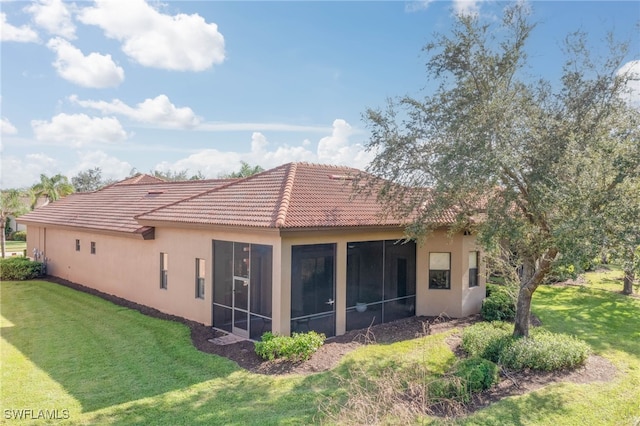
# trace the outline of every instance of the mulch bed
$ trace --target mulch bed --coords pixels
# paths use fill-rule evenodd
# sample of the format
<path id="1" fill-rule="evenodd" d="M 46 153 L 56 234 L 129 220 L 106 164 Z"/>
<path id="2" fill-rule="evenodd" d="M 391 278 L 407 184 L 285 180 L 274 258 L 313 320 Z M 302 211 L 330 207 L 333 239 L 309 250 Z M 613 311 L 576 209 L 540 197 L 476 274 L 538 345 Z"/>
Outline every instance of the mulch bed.
<path id="1" fill-rule="evenodd" d="M 365 344 L 376 343 L 392 343 L 467 326 L 480 321 L 480 316 L 476 315 L 460 319 L 453 319 L 446 317 L 413 317 L 389 323 L 372 326 L 366 330 L 351 331 L 343 335 L 331 338 L 306 362 L 290 362 L 281 360 L 265 361 L 256 355 L 253 342 L 248 340 L 226 345 L 214 344 L 209 340 L 226 334 L 208 326 L 176 316 L 167 314 L 146 306 L 78 284 L 52 276 L 47 276 L 48 281 L 98 296 L 115 304 L 136 310 L 146 315 L 157 318 L 179 322 L 190 328 L 192 344 L 200 351 L 225 357 L 235 362 L 241 367 L 254 373 L 269 375 L 296 374 L 308 374 L 330 370 L 337 365 L 345 354 Z M 465 407 L 465 412 L 472 412 L 508 396 L 524 394 L 556 382 L 588 383 L 596 381 L 608 381 L 613 379 L 617 369 L 607 359 L 597 356 L 590 356 L 585 366 L 572 370 L 551 372 L 543 372 L 530 370 L 518 371 L 502 371 L 502 379 L 498 385 L 475 396 L 473 401 Z M 463 356 L 460 336 L 454 334 L 448 338 L 447 342 L 456 355 Z M 541 325 L 540 321 L 533 314 L 530 323 L 534 326 Z"/>

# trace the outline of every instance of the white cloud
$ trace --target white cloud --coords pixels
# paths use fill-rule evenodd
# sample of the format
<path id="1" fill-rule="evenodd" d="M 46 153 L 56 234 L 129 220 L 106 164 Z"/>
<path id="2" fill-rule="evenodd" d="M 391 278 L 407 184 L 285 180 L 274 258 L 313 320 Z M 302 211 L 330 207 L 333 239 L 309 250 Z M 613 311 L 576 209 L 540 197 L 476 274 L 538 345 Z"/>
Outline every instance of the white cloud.
<path id="1" fill-rule="evenodd" d="M 479 5 L 483 0 L 453 0 L 453 7 L 455 15 L 477 15 L 479 12 Z"/>
<path id="2" fill-rule="evenodd" d="M 349 137 L 356 133 L 352 127 L 344 120 L 340 119 L 336 119 L 333 123 L 333 130 L 331 135 L 323 138 L 318 142 L 317 153 L 319 162 L 329 164 L 346 165 L 361 169 L 365 168 L 373 158 L 373 153 L 367 152 L 364 146 L 358 143 L 350 143 Z"/>
<path id="3" fill-rule="evenodd" d="M 7 118 L 3 117 L 0 120 L 0 133 L 5 135 L 9 135 L 16 134 L 18 131 L 16 127 L 7 119 Z"/>
<path id="4" fill-rule="evenodd" d="M 355 133 L 353 128 L 344 120 L 338 119 L 334 121 L 331 135 L 321 138 L 317 145 L 316 152 L 312 150 L 312 143 L 307 139 L 303 140 L 300 146 L 293 146 L 283 145 L 270 149 L 271 144 L 261 132 L 253 132 L 251 139 L 251 148 L 249 152 L 223 151 L 212 149 L 203 150 L 175 162 L 163 162 L 157 165 L 156 169 L 162 171 L 172 170 L 176 171 L 187 170 L 193 173 L 200 171 L 206 176 L 215 177 L 222 173 L 226 173 L 238 170 L 242 161 L 268 169 L 289 162 L 303 161 L 328 164 L 345 165 L 363 169 L 372 158 L 372 153 L 366 152 L 364 147 L 360 144 L 351 143 L 348 138 Z"/>
<path id="5" fill-rule="evenodd" d="M 200 118 L 188 107 L 176 107 L 169 99 L 166 95 L 162 94 L 152 99 L 149 99 L 137 104 L 135 108 L 128 105 L 116 98 L 110 102 L 102 101 L 84 100 L 80 100 L 74 95 L 69 98 L 71 102 L 75 103 L 83 107 L 95 109 L 99 111 L 103 114 L 116 114 L 125 116 L 135 121 L 159 125 L 163 127 L 176 128 L 191 128 L 200 124 Z"/>
<path id="6" fill-rule="evenodd" d="M 627 75 L 629 79 L 627 83 L 627 92 L 623 95 L 625 100 L 634 108 L 640 109 L 640 60 L 635 60 L 625 63 L 618 71 L 618 75 Z"/>
<path id="7" fill-rule="evenodd" d="M 90 117 L 84 114 L 68 114 L 62 113 L 53 117 L 50 121 L 36 120 L 32 120 L 31 123 L 36 139 L 40 141 L 61 143 L 67 145 L 79 147 L 91 143 L 115 143 L 124 141 L 128 136 L 117 119 L 113 117 L 106 117 L 102 118 L 94 117 Z"/>
<path id="8" fill-rule="evenodd" d="M 486 0 L 452 0 L 453 6 L 453 13 L 456 15 L 478 15 L 480 8 L 480 3 Z M 415 12 L 425 10 L 436 0 L 418 0 L 405 3 L 405 12 Z"/>
<path id="9" fill-rule="evenodd" d="M 111 179 L 120 180 L 127 176 L 133 168 L 132 164 L 109 155 L 102 151 L 98 150 L 99 151 L 77 152 L 78 160 L 75 166 L 67 172 L 67 176 L 72 177 L 83 171 L 96 167 L 101 168 L 103 179 Z"/>
<path id="10" fill-rule="evenodd" d="M 57 37 L 48 41 L 47 46 L 58 55 L 56 60 L 53 64 L 60 76 L 69 81 L 84 87 L 97 88 L 114 87 L 120 84 L 124 79 L 124 70 L 120 67 L 116 65 L 110 54 L 104 55 L 94 52 L 86 56 L 77 48 L 67 41 L 61 38 Z"/>
<path id="11" fill-rule="evenodd" d="M 254 122 L 242 123 L 214 122 L 201 123 L 196 130 L 217 132 L 218 131 L 273 131 L 296 132 L 314 132 L 325 133 L 331 130 L 331 127 L 295 125 L 282 123 L 258 123 Z"/>
<path id="12" fill-rule="evenodd" d="M 405 11 L 408 12 L 414 12 L 427 9 L 431 3 L 432 3 L 436 0 L 420 0 L 416 1 L 410 1 L 405 4 Z"/>
<path id="13" fill-rule="evenodd" d="M 59 0 L 40 0 L 25 9 L 33 15 L 33 19 L 36 24 L 49 32 L 49 33 L 69 39 L 75 39 L 75 26 L 71 20 L 71 14 L 66 4 Z"/>
<path id="14" fill-rule="evenodd" d="M 0 23 L 1 31 L 0 33 L 2 41 L 27 42 L 38 42 L 39 40 L 38 34 L 32 29 L 29 26 L 25 25 L 18 27 L 12 25 L 7 22 L 5 13 L 0 13 Z"/>
<path id="15" fill-rule="evenodd" d="M 200 71 L 208 69 L 213 65 L 222 63 L 225 59 L 224 38 L 215 23 L 208 23 L 198 14 L 179 14 L 172 16 L 161 13 L 142 0 L 114 1 L 97 0 L 94 6 L 83 9 L 79 12 L 78 19 L 85 24 L 100 26 L 104 31 L 106 36 L 121 41 L 123 52 L 143 66 L 182 71 Z"/>
<path id="16" fill-rule="evenodd" d="M 39 181 L 40 174 L 53 175 L 60 172 L 57 161 L 53 158 L 41 153 L 27 154 L 23 159 L 13 156 L 2 156 L 0 171 L 0 187 L 5 189 L 10 188 L 25 188 L 30 186 Z M 5 170 L 13 171 L 5 174 Z"/>

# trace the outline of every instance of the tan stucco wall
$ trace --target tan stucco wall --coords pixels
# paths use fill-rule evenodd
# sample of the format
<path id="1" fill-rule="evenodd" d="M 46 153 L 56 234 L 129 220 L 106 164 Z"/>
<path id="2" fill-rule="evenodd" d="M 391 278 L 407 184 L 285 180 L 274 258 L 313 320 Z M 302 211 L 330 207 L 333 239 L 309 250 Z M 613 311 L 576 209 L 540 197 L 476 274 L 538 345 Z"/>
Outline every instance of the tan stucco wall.
<path id="1" fill-rule="evenodd" d="M 29 225 L 28 248 L 30 255 L 35 247 L 46 252 L 49 274 L 148 306 L 153 307 L 163 312 L 179 316 L 208 325 L 212 324 L 212 240 L 216 239 L 273 245 L 274 255 L 279 254 L 279 238 L 276 233 L 258 234 L 240 233 L 226 230 L 156 229 L 155 239 L 147 241 L 93 233 L 49 228 L 45 229 Z M 205 259 L 206 268 L 205 281 L 205 299 L 195 298 L 195 258 Z M 168 253 L 168 289 L 160 289 L 160 252 Z M 274 268 L 272 278 L 275 283 L 280 281 L 280 268 Z M 96 255 L 90 254 L 90 241 L 96 242 Z M 75 252 L 75 239 L 81 240 L 81 252 Z"/>
<path id="2" fill-rule="evenodd" d="M 400 230 L 359 230 L 283 232 L 248 229 L 240 231 L 229 228 L 206 229 L 174 228 L 155 228 L 155 240 L 141 240 L 81 231 L 39 227 L 29 224 L 28 241 L 28 254 L 32 255 L 34 247 L 44 251 L 49 260 L 48 269 L 49 274 L 142 304 L 153 307 L 163 312 L 187 318 L 211 326 L 213 260 L 212 255 L 212 239 L 271 245 L 273 249 L 274 266 L 272 275 L 273 291 L 272 328 L 275 333 L 289 334 L 291 305 L 291 249 L 293 245 L 336 243 L 336 335 L 344 334 L 346 327 L 346 282 L 347 242 L 401 239 L 403 234 Z M 417 247 L 417 302 L 416 315 L 460 317 L 479 312 L 485 294 L 484 261 L 480 262 L 480 286 L 468 288 L 468 252 L 476 249 L 474 236 L 457 235 L 451 238 L 444 232 L 435 232 Z M 429 252 L 451 252 L 451 290 L 429 290 L 428 285 Z M 205 259 L 206 267 L 205 299 L 195 298 L 195 258 Z M 160 289 L 160 252 L 168 253 L 168 289 Z M 96 255 L 90 254 L 90 241 L 96 242 Z M 81 240 L 81 252 L 75 252 L 75 239 Z"/>
<path id="3" fill-rule="evenodd" d="M 446 231 L 437 231 L 428 236 L 422 244 L 418 245 L 417 258 L 417 304 L 416 315 L 437 316 L 441 315 L 456 318 L 463 317 L 480 312 L 481 305 L 486 293 L 486 283 L 483 265 L 484 261 L 482 255 L 480 260 L 479 283 L 478 287 L 469 288 L 468 284 L 469 276 L 469 252 L 481 250 L 476 244 L 474 236 L 466 236 L 459 234 L 450 237 Z M 429 289 L 429 256 L 430 252 L 451 252 L 451 289 Z"/>
<path id="4" fill-rule="evenodd" d="M 457 318 L 480 312 L 481 306 L 486 290 L 483 268 L 479 274 L 479 285 L 471 289 L 468 285 L 468 269 L 469 265 L 468 252 L 479 250 L 475 243 L 475 237 L 458 234 L 450 238 L 445 231 L 436 231 L 417 246 L 416 258 L 416 315 L 435 316 L 441 315 Z M 346 330 L 346 291 L 347 243 L 363 241 L 392 240 L 402 238 L 403 234 L 400 230 L 396 231 L 355 231 L 344 230 L 336 232 L 320 231 L 283 233 L 281 260 L 282 264 L 282 303 L 279 307 L 280 321 L 273 324 L 274 331 L 289 335 L 291 304 L 290 294 L 291 282 L 291 247 L 295 245 L 336 243 L 336 286 L 335 290 L 336 310 L 336 335 L 344 334 Z M 451 252 L 451 289 L 445 290 L 428 289 L 429 265 L 429 252 Z M 481 265 L 485 263 L 481 259 Z"/>

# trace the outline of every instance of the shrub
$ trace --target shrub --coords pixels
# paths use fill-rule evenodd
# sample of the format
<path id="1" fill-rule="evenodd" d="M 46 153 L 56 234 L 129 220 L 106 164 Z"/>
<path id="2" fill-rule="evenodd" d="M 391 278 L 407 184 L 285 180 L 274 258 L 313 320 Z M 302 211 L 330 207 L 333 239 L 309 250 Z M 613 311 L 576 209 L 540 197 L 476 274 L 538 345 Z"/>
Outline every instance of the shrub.
<path id="1" fill-rule="evenodd" d="M 494 362 L 478 357 L 470 357 L 459 362 L 454 366 L 453 375 L 461 378 L 469 393 L 479 392 L 489 388 L 494 384 L 498 382 L 499 376 L 499 368 Z"/>
<path id="2" fill-rule="evenodd" d="M 512 343 L 503 350 L 500 359 L 501 363 L 507 367 L 514 369 L 522 369 L 527 368 L 546 371 L 553 371 L 568 368 L 573 368 L 584 364 L 590 353 L 590 347 L 583 341 L 569 335 L 552 333 L 542 329 L 533 329 L 528 338 L 522 338 L 514 339 Z"/>
<path id="3" fill-rule="evenodd" d="M 41 262 L 32 261 L 28 258 L 20 256 L 16 256 L 4 259 L 0 259 L 0 280 L 27 280 L 39 277 L 39 276 L 43 275 L 43 263 Z"/>
<path id="4" fill-rule="evenodd" d="M 484 358 L 513 369 L 522 369 L 527 368 L 539 370 L 550 371 L 576 367 L 583 364 L 591 352 L 589 346 L 584 342 L 568 335 L 552 333 L 543 329 L 537 328 L 531 329 L 529 338 L 514 338 L 511 334 L 511 324 L 494 322 L 495 323 L 479 323 L 464 329 L 462 335 L 462 347 L 470 355 Z"/>
<path id="5" fill-rule="evenodd" d="M 279 336 L 269 332 L 264 333 L 260 342 L 255 343 L 255 351 L 262 359 L 272 360 L 276 358 L 284 358 L 292 361 L 301 360 L 306 360 L 322 346 L 326 338 L 324 334 L 311 331 L 307 333 L 293 333 L 292 336 Z"/>
<path id="6" fill-rule="evenodd" d="M 514 296 L 506 289 L 499 289 L 503 286 L 494 286 L 488 293 L 488 295 L 483 302 L 481 310 L 481 315 L 485 321 L 511 321 L 515 318 L 516 310 L 516 301 Z"/>
<path id="7" fill-rule="evenodd" d="M 12 239 L 15 241 L 26 241 L 27 237 L 26 231 L 17 231 L 12 234 Z"/>
<path id="8" fill-rule="evenodd" d="M 464 403 L 469 402 L 471 396 L 467 389 L 463 379 L 457 376 L 452 375 L 448 375 L 433 381 L 428 384 L 428 400 L 433 403 L 436 403 L 451 400 Z"/>
<path id="9" fill-rule="evenodd" d="M 466 353 L 473 357 L 477 356 L 494 362 L 498 362 L 504 347 L 509 344 L 512 338 L 512 325 L 504 322 L 485 322 L 483 323 L 478 323 L 464 329 L 462 333 L 462 346 Z"/>
<path id="10" fill-rule="evenodd" d="M 498 373 L 499 369 L 495 363 L 479 357 L 472 357 L 463 360 L 455 364 L 447 375 L 441 378 L 428 383 L 427 390 L 428 394 L 428 398 L 432 403 L 436 403 L 448 401 L 453 401 L 461 403 L 468 403 L 471 399 L 472 394 L 489 388 L 494 384 L 498 382 L 499 377 Z"/>

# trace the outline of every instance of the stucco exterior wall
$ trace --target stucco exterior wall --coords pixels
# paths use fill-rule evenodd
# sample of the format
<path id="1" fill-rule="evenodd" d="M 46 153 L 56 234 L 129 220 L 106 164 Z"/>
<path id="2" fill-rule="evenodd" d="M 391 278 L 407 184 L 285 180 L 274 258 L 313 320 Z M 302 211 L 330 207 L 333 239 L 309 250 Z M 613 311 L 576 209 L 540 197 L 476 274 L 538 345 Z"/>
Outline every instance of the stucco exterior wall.
<path id="1" fill-rule="evenodd" d="M 44 252 L 48 260 L 48 273 L 52 275 L 154 308 L 166 313 L 179 316 L 208 325 L 212 325 L 212 280 L 213 274 L 212 243 L 213 239 L 273 245 L 274 257 L 279 254 L 279 238 L 276 233 L 251 233 L 228 230 L 214 230 L 157 228 L 154 240 L 143 240 L 71 230 L 39 227 L 30 224 L 27 244 L 30 255 L 34 248 Z M 203 299 L 196 297 L 195 258 L 205 259 L 205 291 Z M 160 288 L 160 253 L 168 253 L 168 284 L 166 289 Z M 280 282 L 280 268 L 273 268 L 273 282 Z M 96 254 L 90 254 L 90 244 L 93 240 L 96 244 Z M 75 250 L 75 239 L 80 239 L 80 251 Z"/>
<path id="2" fill-rule="evenodd" d="M 29 225 L 27 247 L 30 256 L 35 248 L 46 253 L 49 274 L 179 316 L 208 325 L 212 324 L 213 267 L 212 240 L 220 240 L 271 245 L 273 249 L 272 296 L 272 331 L 286 335 L 290 333 L 291 307 L 291 254 L 293 245 L 336 243 L 336 276 L 335 287 L 336 335 L 344 334 L 346 329 L 346 299 L 347 243 L 354 242 L 401 239 L 403 234 L 401 230 L 343 230 L 289 231 L 222 228 L 180 228 L 156 227 L 154 240 L 144 240 L 65 229 L 47 228 Z M 423 243 L 417 245 L 416 260 L 416 315 L 462 317 L 479 312 L 485 294 L 484 261 L 480 262 L 479 285 L 470 289 L 468 284 L 469 251 L 477 250 L 474 236 L 457 235 L 450 238 L 443 230 L 429 236 Z M 451 289 L 429 289 L 429 256 L 430 252 L 451 252 Z M 205 259 L 205 299 L 196 298 L 195 258 Z M 160 253 L 168 253 L 168 289 L 160 289 Z M 90 254 L 90 244 L 96 242 L 96 254 Z M 75 249 L 75 239 L 80 239 L 81 248 L 79 252 Z"/>
<path id="3" fill-rule="evenodd" d="M 435 231 L 421 244 L 417 244 L 416 261 L 416 315 L 434 316 L 443 315 L 455 318 L 463 317 L 480 312 L 481 305 L 486 291 L 483 266 L 479 269 L 479 286 L 468 288 L 469 251 L 480 250 L 476 245 L 474 236 L 463 236 L 461 233 L 450 238 L 445 231 Z M 282 270 L 282 278 L 280 291 L 281 303 L 278 308 L 280 315 L 279 322 L 274 321 L 273 330 L 283 334 L 290 334 L 291 292 L 291 249 L 293 245 L 336 243 L 336 280 L 335 285 L 336 335 L 344 334 L 346 330 L 346 299 L 347 243 L 354 242 L 401 239 L 404 233 L 400 230 L 394 231 L 374 230 L 368 231 L 356 230 L 322 231 L 283 233 L 281 258 Z M 451 288 L 446 290 L 436 289 L 429 289 L 429 252 L 451 252 Z M 484 264 L 482 257 L 480 267 Z M 276 292 L 274 287 L 274 302 Z"/>
<path id="4" fill-rule="evenodd" d="M 418 247 L 417 254 L 418 260 L 417 265 L 417 300 L 416 315 L 435 316 L 442 315 L 455 318 L 463 317 L 480 312 L 481 305 L 486 293 L 486 282 L 484 270 L 484 260 L 481 255 L 479 269 L 478 286 L 469 288 L 469 251 L 480 251 L 473 236 L 467 236 L 460 234 L 449 236 L 446 231 L 435 231 Z M 434 252 L 451 252 L 451 289 L 429 289 L 429 255 Z"/>

